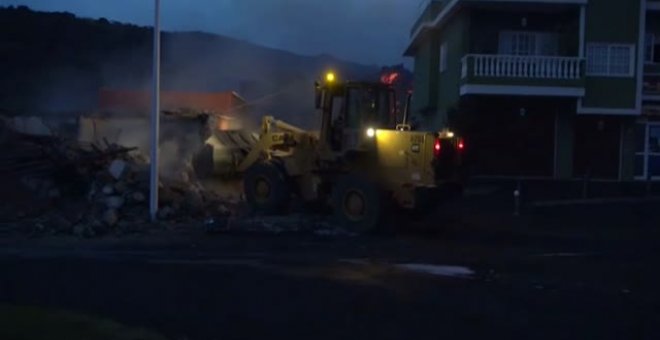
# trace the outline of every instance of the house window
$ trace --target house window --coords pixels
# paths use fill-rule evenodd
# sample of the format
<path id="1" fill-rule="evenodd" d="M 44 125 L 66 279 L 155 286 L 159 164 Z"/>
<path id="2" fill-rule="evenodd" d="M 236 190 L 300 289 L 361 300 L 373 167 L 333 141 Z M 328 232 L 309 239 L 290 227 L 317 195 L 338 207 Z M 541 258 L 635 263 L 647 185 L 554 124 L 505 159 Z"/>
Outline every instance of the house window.
<path id="1" fill-rule="evenodd" d="M 511 31 L 500 31 L 498 51 L 499 54 L 514 55 L 558 55 L 558 34 L 541 32 Z"/>
<path id="2" fill-rule="evenodd" d="M 446 71 L 448 67 L 447 52 L 447 43 L 443 43 L 440 48 L 440 72 L 444 72 Z"/>
<path id="3" fill-rule="evenodd" d="M 634 45 L 609 44 L 591 43 L 587 45 L 587 75 L 596 76 L 631 77 L 634 75 Z"/>
<path id="4" fill-rule="evenodd" d="M 660 124 L 655 122 L 645 123 L 637 125 L 636 133 L 635 133 L 637 141 L 636 145 L 635 164 L 635 177 L 639 180 L 645 180 L 649 179 L 656 180 L 660 180 Z"/>

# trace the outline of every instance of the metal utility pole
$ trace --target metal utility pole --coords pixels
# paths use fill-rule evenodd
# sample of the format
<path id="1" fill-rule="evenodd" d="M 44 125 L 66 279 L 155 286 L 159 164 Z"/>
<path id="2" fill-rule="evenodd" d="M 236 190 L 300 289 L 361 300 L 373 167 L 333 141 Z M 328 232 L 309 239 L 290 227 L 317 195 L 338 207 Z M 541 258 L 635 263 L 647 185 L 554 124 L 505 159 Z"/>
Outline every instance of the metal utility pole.
<path id="1" fill-rule="evenodd" d="M 150 212 L 151 222 L 157 221 L 158 205 L 158 199 L 159 175 L 158 171 L 159 163 L 159 136 L 160 114 L 160 56 L 161 52 L 160 25 L 160 0 L 155 0 L 154 42 L 153 53 L 153 88 L 152 101 L 151 126 L 150 175 Z"/>

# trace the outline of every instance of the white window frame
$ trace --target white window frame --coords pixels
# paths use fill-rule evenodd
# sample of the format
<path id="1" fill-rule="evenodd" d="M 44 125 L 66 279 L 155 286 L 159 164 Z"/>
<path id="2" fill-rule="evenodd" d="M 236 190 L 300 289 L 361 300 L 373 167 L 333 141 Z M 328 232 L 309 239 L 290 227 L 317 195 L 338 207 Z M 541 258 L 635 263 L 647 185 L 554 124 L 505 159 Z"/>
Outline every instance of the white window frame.
<path id="1" fill-rule="evenodd" d="M 507 55 L 530 56 L 536 56 L 540 55 L 549 56 L 554 56 L 558 55 L 559 45 L 559 34 L 554 32 L 517 31 L 509 30 L 499 32 L 498 50 L 498 54 Z M 522 49 L 520 44 L 524 39 L 527 39 L 527 43 L 526 49 Z"/>
<path id="2" fill-rule="evenodd" d="M 440 48 L 440 52 L 439 69 L 440 73 L 447 71 L 448 67 L 448 61 L 447 57 L 448 51 L 447 42 L 445 42 L 441 44 Z"/>
<path id="3" fill-rule="evenodd" d="M 641 124 L 645 125 L 644 142 L 644 150 L 641 152 L 638 151 L 635 153 L 635 157 L 643 157 L 643 169 L 641 177 L 635 174 L 635 180 L 640 181 L 644 181 L 648 180 L 650 161 L 650 157 L 660 157 L 660 153 L 650 151 L 650 147 L 649 142 L 650 132 L 651 128 L 660 127 L 660 123 L 656 122 L 648 122 Z M 651 181 L 660 181 L 660 176 L 651 176 Z"/>
<path id="4" fill-rule="evenodd" d="M 655 34 L 653 33 L 646 33 L 645 36 L 644 60 L 646 64 L 653 64 L 654 62 L 655 38 Z M 648 53 L 650 48 L 650 55 L 649 57 Z"/>
<path id="5" fill-rule="evenodd" d="M 586 75 L 589 76 L 614 77 L 627 78 L 635 77 L 635 44 L 624 44 L 602 43 L 587 43 L 587 68 Z M 629 52 L 629 58 L 628 73 L 614 73 L 612 70 L 613 66 L 612 57 L 612 50 L 616 48 L 626 48 Z M 607 61 L 606 64 L 607 71 L 595 71 L 590 69 L 590 65 L 594 56 L 592 49 L 597 47 L 607 49 L 606 56 Z"/>

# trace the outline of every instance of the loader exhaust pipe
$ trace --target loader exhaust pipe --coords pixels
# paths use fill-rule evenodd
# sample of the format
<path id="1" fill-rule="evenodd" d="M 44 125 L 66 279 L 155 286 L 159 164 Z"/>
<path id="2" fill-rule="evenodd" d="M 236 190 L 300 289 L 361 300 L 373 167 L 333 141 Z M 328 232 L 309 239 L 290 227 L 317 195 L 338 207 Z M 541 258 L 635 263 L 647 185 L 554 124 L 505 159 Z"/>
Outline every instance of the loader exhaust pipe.
<path id="1" fill-rule="evenodd" d="M 409 123 L 410 114 L 411 106 L 412 92 L 409 91 L 406 96 L 405 107 L 404 107 L 402 123 L 404 125 L 408 125 Z"/>

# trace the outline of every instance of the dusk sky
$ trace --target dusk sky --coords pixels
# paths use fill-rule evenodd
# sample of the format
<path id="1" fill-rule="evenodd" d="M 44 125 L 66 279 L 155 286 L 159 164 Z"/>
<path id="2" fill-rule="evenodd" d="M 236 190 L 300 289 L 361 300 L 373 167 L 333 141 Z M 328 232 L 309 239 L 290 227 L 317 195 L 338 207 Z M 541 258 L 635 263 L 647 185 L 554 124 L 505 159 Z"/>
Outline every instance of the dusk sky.
<path id="1" fill-rule="evenodd" d="M 163 9 L 162 16 L 164 30 L 198 30 L 216 33 L 271 47 L 279 48 L 306 55 L 329 54 L 345 59 L 368 64 L 395 64 L 405 60 L 402 55 L 407 43 L 411 26 L 421 9 L 422 0 L 161 0 Z M 84 17 L 98 18 L 103 17 L 107 19 L 150 26 L 153 21 L 153 0 L 0 0 L 0 5 L 26 5 L 36 10 L 53 11 L 68 11 Z"/>

